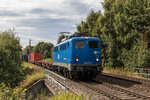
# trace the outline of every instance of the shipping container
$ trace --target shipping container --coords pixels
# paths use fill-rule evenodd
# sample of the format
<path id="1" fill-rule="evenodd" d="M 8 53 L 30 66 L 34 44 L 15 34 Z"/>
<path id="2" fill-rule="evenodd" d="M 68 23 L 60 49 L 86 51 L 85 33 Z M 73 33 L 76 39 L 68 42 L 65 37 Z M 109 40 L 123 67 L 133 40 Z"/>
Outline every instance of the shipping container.
<path id="1" fill-rule="evenodd" d="M 30 54 L 28 54 L 28 62 L 30 62 Z"/>
<path id="2" fill-rule="evenodd" d="M 24 60 L 28 62 L 28 54 L 26 54 L 26 60 Z"/>
<path id="3" fill-rule="evenodd" d="M 22 58 L 23 61 L 28 61 L 27 55 L 23 55 Z"/>
<path id="4" fill-rule="evenodd" d="M 26 59 L 26 55 L 23 55 L 22 58 L 23 61 L 27 60 Z"/>
<path id="5" fill-rule="evenodd" d="M 42 60 L 42 56 L 41 53 L 31 53 L 30 56 L 30 61 L 38 61 Z"/>

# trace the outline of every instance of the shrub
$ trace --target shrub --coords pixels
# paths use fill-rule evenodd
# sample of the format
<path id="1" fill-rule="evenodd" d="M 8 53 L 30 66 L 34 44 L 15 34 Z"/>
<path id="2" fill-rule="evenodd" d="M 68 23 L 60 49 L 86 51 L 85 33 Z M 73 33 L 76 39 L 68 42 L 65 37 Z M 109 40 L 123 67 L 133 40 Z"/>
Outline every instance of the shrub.
<path id="1" fill-rule="evenodd" d="M 4 82 L 5 84 L 10 86 L 13 87 L 17 85 L 18 83 L 24 79 L 21 64 L 21 47 L 19 39 L 15 34 L 13 31 L 9 30 L 1 33 L 0 34 L 0 83 Z"/>

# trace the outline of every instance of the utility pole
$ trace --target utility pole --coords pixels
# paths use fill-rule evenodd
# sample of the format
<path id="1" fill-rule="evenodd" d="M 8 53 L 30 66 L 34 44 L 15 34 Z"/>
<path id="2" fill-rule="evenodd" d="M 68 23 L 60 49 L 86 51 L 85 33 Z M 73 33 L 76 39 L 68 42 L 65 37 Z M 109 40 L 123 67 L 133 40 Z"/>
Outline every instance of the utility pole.
<path id="1" fill-rule="evenodd" d="M 31 41 L 33 40 L 29 39 L 29 55 L 31 52 Z"/>

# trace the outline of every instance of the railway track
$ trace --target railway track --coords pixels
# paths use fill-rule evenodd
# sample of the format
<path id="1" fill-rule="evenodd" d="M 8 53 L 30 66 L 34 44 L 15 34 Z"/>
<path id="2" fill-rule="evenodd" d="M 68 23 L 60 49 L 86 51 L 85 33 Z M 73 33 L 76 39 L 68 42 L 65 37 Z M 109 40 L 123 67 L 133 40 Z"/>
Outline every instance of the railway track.
<path id="1" fill-rule="evenodd" d="M 103 82 L 99 82 L 94 80 L 94 81 L 85 82 L 81 81 L 73 81 L 69 79 L 64 80 L 67 82 L 63 83 L 62 80 L 62 76 L 60 80 L 57 76 L 53 78 L 55 78 L 60 82 L 62 82 L 62 83 L 67 88 L 73 91 L 75 92 L 73 93 L 79 94 L 81 93 L 85 95 L 90 98 L 91 97 L 92 99 L 96 99 L 111 100 L 150 100 L 150 97 L 145 96 L 128 90 L 123 88 L 114 86 L 110 84 Z"/>
<path id="2" fill-rule="evenodd" d="M 115 86 L 120 87 L 124 89 L 126 89 L 135 93 L 142 94 L 140 95 L 149 96 L 150 98 L 150 83 L 148 81 L 150 80 L 146 79 L 146 81 L 143 81 L 145 79 L 141 79 L 142 81 L 142 82 L 134 81 L 137 80 L 137 78 L 130 77 L 126 76 L 116 75 L 113 76 L 113 74 L 106 74 L 104 75 L 103 73 L 103 75 L 96 77 L 95 80 L 101 82 L 110 84 Z M 134 79 L 135 79 L 135 80 L 131 80 Z M 139 78 L 138 80 L 140 80 Z M 126 78 L 123 78 L 124 77 Z"/>
<path id="3" fill-rule="evenodd" d="M 102 82 L 104 83 L 100 83 L 96 81 L 91 81 L 93 82 L 78 82 L 81 84 L 95 91 L 99 92 L 99 93 L 104 95 L 105 96 L 109 97 L 111 100 L 113 99 L 114 100 L 150 100 L 150 97 L 145 96 L 134 92 L 129 91 L 129 90 L 118 87 L 115 87 L 115 86 Z"/>
<path id="4" fill-rule="evenodd" d="M 97 81 L 97 80 L 87 82 L 83 81 L 74 81 L 67 78 L 66 78 L 64 83 L 64 79 L 61 77 L 60 79 L 57 75 L 55 76 L 54 74 L 54 79 L 55 79 L 66 87 L 67 90 L 71 90 L 74 93 L 78 94 L 82 94 L 89 98 L 92 98 L 92 100 L 150 100 L 150 97 L 136 92 L 132 91 L 127 88 L 126 88 L 119 86 L 119 87 L 114 84 L 113 82 L 109 84 L 110 83 L 106 81 L 107 79 L 105 78 L 111 78 L 111 80 L 113 80 L 115 79 L 127 81 L 127 79 L 123 79 L 120 77 L 115 77 L 115 78 L 111 75 L 109 75 L 109 76 L 105 74 L 105 76 L 103 73 L 102 77 L 104 78 L 103 82 L 102 80 Z M 51 75 L 48 70 L 45 70 L 46 74 Z M 140 83 L 136 81 L 130 80 L 132 82 L 136 82 L 140 84 L 146 84 L 143 82 L 144 83 Z"/>
<path id="5" fill-rule="evenodd" d="M 150 79 L 143 79 L 137 78 L 126 76 L 118 75 L 106 73 L 102 73 L 102 76 L 115 78 L 123 80 L 131 81 L 135 82 L 149 86 L 150 86 Z"/>

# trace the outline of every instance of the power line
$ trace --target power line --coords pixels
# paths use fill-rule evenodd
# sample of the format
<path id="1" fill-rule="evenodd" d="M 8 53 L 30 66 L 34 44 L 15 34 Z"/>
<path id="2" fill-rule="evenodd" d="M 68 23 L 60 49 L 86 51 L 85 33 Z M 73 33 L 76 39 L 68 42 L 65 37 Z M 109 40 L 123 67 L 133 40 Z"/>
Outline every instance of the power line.
<path id="1" fill-rule="evenodd" d="M 88 10 L 92 5 L 93 7 L 93 4 L 98 0 L 94 0 L 89 7 L 84 9 L 81 11 L 81 15 L 85 13 L 84 12 Z M 70 29 L 69 27 L 69 33 L 73 28 L 72 26 Z M 81 16 L 81 20 L 83 17 L 85 16 Z M 75 22 L 74 20 L 73 24 Z"/>

